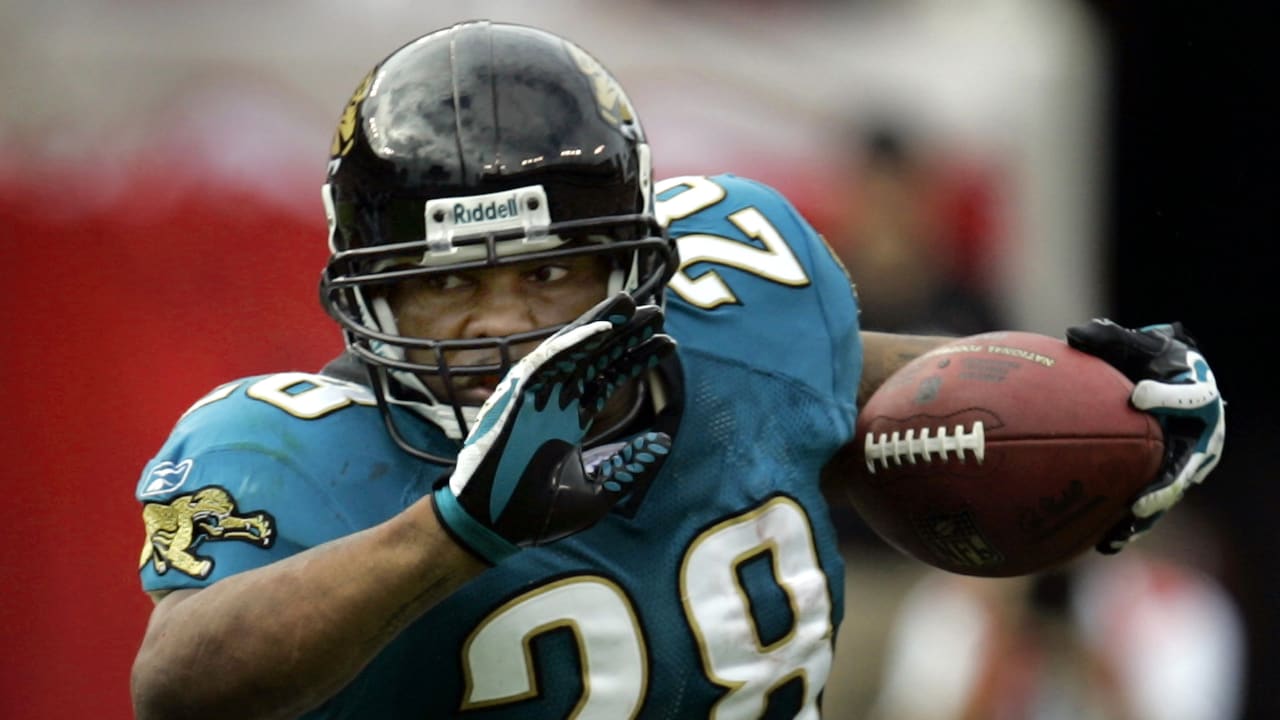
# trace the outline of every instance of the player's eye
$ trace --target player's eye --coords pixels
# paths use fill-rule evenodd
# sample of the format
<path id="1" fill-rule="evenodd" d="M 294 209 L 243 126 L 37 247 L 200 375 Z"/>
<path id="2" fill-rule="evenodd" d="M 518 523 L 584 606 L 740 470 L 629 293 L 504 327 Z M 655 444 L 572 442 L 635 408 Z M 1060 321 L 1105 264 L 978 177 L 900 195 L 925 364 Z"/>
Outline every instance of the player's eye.
<path id="1" fill-rule="evenodd" d="M 458 273 L 443 273 L 430 275 L 421 278 L 421 282 L 428 288 L 433 290 L 442 291 L 455 290 L 466 286 L 471 282 L 466 276 Z"/>
<path id="2" fill-rule="evenodd" d="M 537 282 L 542 283 L 548 283 L 555 282 L 562 279 L 567 276 L 569 272 L 568 268 L 558 265 L 544 265 L 536 268 L 528 273 L 528 277 Z"/>

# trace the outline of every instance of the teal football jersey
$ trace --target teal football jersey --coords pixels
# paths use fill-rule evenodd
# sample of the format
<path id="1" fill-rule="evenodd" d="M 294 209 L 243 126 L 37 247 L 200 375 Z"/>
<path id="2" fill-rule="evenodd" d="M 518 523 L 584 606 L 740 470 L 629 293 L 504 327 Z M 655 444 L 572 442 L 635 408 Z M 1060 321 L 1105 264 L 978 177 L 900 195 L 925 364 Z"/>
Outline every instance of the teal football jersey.
<path id="1" fill-rule="evenodd" d="M 724 176 L 676 178 L 657 185 L 657 208 L 678 244 L 682 264 L 667 293 L 667 332 L 676 339 L 682 412 L 670 459 L 640 502 L 624 503 L 595 527 L 550 545 L 524 550 L 474 579 L 403 632 L 344 690 L 308 718 L 686 718 L 817 717 L 843 604 L 843 568 L 834 528 L 819 488 L 819 469 L 852 434 L 861 358 L 856 302 L 848 277 L 823 240 L 777 192 L 747 179 Z M 429 492 L 448 469 L 412 458 L 391 442 L 370 390 L 358 384 L 304 372 L 242 379 L 219 387 L 186 412 L 137 485 L 148 537 L 139 567 L 144 590 L 196 588 L 385 521 Z M 436 428 L 421 422 L 421 441 L 446 454 L 457 450 Z"/>

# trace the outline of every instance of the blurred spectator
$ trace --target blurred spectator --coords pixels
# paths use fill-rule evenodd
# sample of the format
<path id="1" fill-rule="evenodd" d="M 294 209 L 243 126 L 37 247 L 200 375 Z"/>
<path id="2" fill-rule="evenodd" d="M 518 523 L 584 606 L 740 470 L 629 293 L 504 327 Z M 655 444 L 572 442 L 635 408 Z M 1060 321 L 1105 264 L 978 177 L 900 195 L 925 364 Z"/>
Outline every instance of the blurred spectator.
<path id="1" fill-rule="evenodd" d="M 1004 326 L 993 304 L 965 266 L 963 252 L 988 239 L 969 237 L 974 233 L 991 232 L 982 222 L 973 222 L 974 207 L 967 206 L 961 189 L 947 186 L 940 167 L 929 161 L 900 127 L 882 123 L 859 139 L 852 172 L 853 198 L 846 204 L 844 217 L 837 221 L 831 240 L 857 285 L 864 329 L 967 335 Z"/>
<path id="2" fill-rule="evenodd" d="M 878 720 L 1230 720 L 1241 717 L 1245 680 L 1246 640 L 1239 608 L 1213 575 L 1185 561 L 1148 551 L 1143 543 L 1112 558 L 1090 555 L 1063 569 L 1030 577 L 992 580 L 929 572 L 908 593 L 891 628 L 883 681 L 872 716 Z"/>
<path id="3" fill-rule="evenodd" d="M 858 293 L 861 326 L 868 330 L 960 336 L 1008 327 L 981 284 L 983 252 L 994 230 L 992 199 L 973 175 L 957 171 L 954 164 L 927 150 L 900 124 L 886 119 L 855 132 L 844 171 L 847 200 L 840 204 L 840 216 L 823 218 L 819 223 L 849 272 Z M 885 548 L 845 502 L 832 502 L 832 512 L 844 542 L 862 552 Z"/>

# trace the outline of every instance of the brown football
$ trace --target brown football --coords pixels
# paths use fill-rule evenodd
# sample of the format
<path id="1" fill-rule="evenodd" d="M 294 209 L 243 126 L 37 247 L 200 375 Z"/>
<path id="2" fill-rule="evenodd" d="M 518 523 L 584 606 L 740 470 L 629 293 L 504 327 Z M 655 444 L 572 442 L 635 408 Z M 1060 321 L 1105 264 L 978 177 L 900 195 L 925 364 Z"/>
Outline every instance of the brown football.
<path id="1" fill-rule="evenodd" d="M 876 533 L 896 548 L 926 563 L 951 572 L 979 576 L 1015 576 L 1041 571 L 1066 562 L 1094 546 L 1108 529 L 1123 518 L 1131 502 L 1155 476 L 1163 457 L 1162 431 L 1154 419 L 1129 405 L 1133 384 L 1106 362 L 1070 347 L 1061 339 L 1025 332 L 995 332 L 956 339 L 908 363 L 884 383 L 867 401 L 857 419 L 855 441 L 833 464 L 856 510 Z"/>

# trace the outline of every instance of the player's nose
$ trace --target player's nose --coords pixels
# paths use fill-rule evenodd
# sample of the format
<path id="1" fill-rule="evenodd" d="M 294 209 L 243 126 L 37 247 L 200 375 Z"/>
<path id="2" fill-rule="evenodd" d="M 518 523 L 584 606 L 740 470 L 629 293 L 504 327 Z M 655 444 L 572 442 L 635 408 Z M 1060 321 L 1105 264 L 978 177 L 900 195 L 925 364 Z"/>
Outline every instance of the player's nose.
<path id="1" fill-rule="evenodd" d="M 536 319 L 529 303 L 521 296 L 517 290 L 504 283 L 498 282 L 484 285 L 473 297 L 464 334 L 466 338 L 498 337 L 525 332 L 536 329 Z"/>

